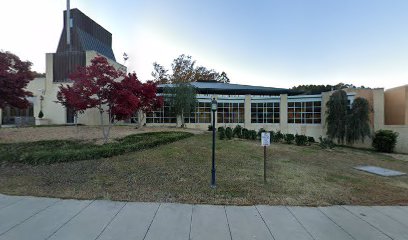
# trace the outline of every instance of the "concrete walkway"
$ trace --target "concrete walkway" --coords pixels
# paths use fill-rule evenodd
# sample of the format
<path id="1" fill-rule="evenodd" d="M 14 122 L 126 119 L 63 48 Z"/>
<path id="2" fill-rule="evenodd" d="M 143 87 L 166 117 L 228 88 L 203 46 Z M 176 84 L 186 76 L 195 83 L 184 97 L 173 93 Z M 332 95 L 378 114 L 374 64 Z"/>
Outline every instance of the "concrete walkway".
<path id="1" fill-rule="evenodd" d="M 136 239 L 156 240 L 165 239 L 183 240 L 194 239 L 218 240 L 281 239 L 320 239 L 324 240 L 351 239 L 365 239 L 369 240 L 384 239 L 408 239 L 408 207 L 402 207 L 396 206 L 386 207 L 335 206 L 314 208 L 308 207 L 262 206 L 222 206 L 156 203 L 118 202 L 97 200 L 93 201 L 66 200 L 47 198 L 9 196 L 0 194 L 0 240 L 48 239 L 69 240 L 94 239 L 107 240 Z"/>

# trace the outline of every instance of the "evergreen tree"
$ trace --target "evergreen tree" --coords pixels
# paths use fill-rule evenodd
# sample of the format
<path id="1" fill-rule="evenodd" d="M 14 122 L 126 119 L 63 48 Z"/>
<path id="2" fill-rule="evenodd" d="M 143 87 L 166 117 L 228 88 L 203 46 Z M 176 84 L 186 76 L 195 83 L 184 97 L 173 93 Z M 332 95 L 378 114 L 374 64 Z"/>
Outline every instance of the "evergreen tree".
<path id="1" fill-rule="evenodd" d="M 339 143 L 343 144 L 346 136 L 346 132 L 347 110 L 347 96 L 346 92 L 342 90 L 338 90 L 331 95 L 329 100 L 326 105 L 327 107 L 327 116 L 326 120 L 327 124 L 327 136 L 331 139 L 336 139 Z"/>
<path id="2" fill-rule="evenodd" d="M 353 103 L 351 109 L 350 113 L 348 115 L 347 120 L 346 139 L 347 143 L 352 144 L 356 141 L 361 139 L 363 141 L 366 136 L 370 136 L 369 113 L 369 104 L 367 100 L 363 98 L 356 98 Z"/>
<path id="3" fill-rule="evenodd" d="M 181 117 L 182 122 L 182 126 L 184 126 L 184 116 L 190 116 L 195 109 L 197 103 L 196 94 L 196 90 L 191 84 L 187 83 L 175 83 L 170 87 L 165 87 L 163 93 L 164 91 L 165 101 L 169 104 L 176 115 Z"/>

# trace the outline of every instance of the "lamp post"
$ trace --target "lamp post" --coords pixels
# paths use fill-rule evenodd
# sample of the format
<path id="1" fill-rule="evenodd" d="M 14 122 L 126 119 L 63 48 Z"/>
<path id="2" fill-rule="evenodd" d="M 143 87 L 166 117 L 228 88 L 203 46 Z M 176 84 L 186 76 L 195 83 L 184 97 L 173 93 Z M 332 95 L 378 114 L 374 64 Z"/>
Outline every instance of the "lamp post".
<path id="1" fill-rule="evenodd" d="M 211 188 L 216 188 L 216 179 L 215 158 L 215 127 L 216 129 L 215 122 L 215 116 L 217 109 L 217 102 L 215 98 L 214 97 L 211 103 L 211 109 L 213 114 L 212 125 L 213 138 L 212 145 L 212 173 L 211 184 Z"/>

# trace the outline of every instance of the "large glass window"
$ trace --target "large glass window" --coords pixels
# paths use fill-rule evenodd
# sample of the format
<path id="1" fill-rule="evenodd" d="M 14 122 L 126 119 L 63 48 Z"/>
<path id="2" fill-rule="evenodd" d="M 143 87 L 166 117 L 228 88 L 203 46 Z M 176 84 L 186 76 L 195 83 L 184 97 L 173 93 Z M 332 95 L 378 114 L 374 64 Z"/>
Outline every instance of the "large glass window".
<path id="1" fill-rule="evenodd" d="M 288 102 L 288 123 L 305 124 L 320 124 L 321 122 L 321 101 L 310 101 L 308 102 Z"/>
<path id="2" fill-rule="evenodd" d="M 279 123 L 280 121 L 280 103 L 278 102 L 266 102 L 264 103 L 251 103 L 251 123 Z"/>
<path id="3" fill-rule="evenodd" d="M 244 123 L 244 116 L 245 118 L 244 109 L 244 103 L 238 103 L 228 102 L 222 103 L 218 103 L 217 116 L 218 123 Z"/>
<path id="4" fill-rule="evenodd" d="M 185 118 L 185 123 L 211 123 L 211 103 L 209 102 L 198 102 L 196 106 L 196 108 L 194 112 L 192 112 L 190 117 Z"/>
<path id="5" fill-rule="evenodd" d="M 175 113 L 174 113 L 169 105 L 165 103 L 165 104 L 162 108 L 152 112 L 146 114 L 146 123 L 177 123 L 177 118 Z"/>

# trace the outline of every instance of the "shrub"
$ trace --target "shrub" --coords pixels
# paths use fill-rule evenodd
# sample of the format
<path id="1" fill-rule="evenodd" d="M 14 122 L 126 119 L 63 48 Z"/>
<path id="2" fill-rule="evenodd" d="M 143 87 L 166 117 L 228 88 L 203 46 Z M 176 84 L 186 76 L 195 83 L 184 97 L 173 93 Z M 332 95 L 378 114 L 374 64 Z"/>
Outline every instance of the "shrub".
<path id="1" fill-rule="evenodd" d="M 322 149 L 326 149 L 328 148 L 333 149 L 335 146 L 334 142 L 331 139 L 327 138 L 322 138 L 320 135 L 319 140 L 320 141 L 319 145 Z"/>
<path id="2" fill-rule="evenodd" d="M 266 132 L 267 131 L 263 128 L 260 128 L 257 135 L 260 140 L 262 132 Z"/>
<path id="3" fill-rule="evenodd" d="M 5 159 L 10 162 L 16 162 L 32 164 L 49 164 L 59 162 L 66 162 L 91 159 L 99 159 L 150 148 L 180 140 L 192 136 L 194 134 L 182 132 L 157 132 L 155 133 L 146 133 L 130 135 L 120 139 L 117 139 L 117 142 L 109 143 L 102 145 L 97 145 L 81 141 L 63 140 L 52 140 L 32 142 L 0 144 L 0 159 Z"/>
<path id="4" fill-rule="evenodd" d="M 219 139 L 221 140 L 225 139 L 225 128 L 223 127 L 219 127 L 218 130 L 219 135 Z"/>
<path id="5" fill-rule="evenodd" d="M 255 130 L 251 130 L 250 129 L 249 134 L 251 140 L 256 140 L 257 139 L 257 135 L 258 135 L 256 131 Z"/>
<path id="6" fill-rule="evenodd" d="M 292 144 L 295 138 L 296 137 L 292 134 L 285 134 L 284 137 L 285 142 L 288 144 Z"/>
<path id="7" fill-rule="evenodd" d="M 314 137 L 308 136 L 307 138 L 309 143 L 315 143 L 315 141 Z"/>
<path id="8" fill-rule="evenodd" d="M 284 134 L 281 133 L 281 131 L 278 131 L 275 135 L 274 133 L 273 141 L 275 142 L 279 142 L 284 138 Z"/>
<path id="9" fill-rule="evenodd" d="M 378 130 L 375 134 L 372 142 L 372 146 L 378 151 L 381 152 L 385 152 L 389 153 L 393 152 L 394 149 L 397 142 L 398 134 L 397 132 L 394 132 L 390 130 Z"/>
<path id="10" fill-rule="evenodd" d="M 233 130 L 233 137 L 242 138 L 242 127 L 239 125 L 237 125 Z"/>
<path id="11" fill-rule="evenodd" d="M 272 143 L 275 136 L 276 133 L 273 131 L 268 132 L 270 133 L 270 140 Z"/>
<path id="12" fill-rule="evenodd" d="M 295 141 L 296 145 L 300 146 L 304 146 L 307 145 L 308 141 L 308 137 L 304 135 L 300 135 L 296 134 L 295 137 Z"/>
<path id="13" fill-rule="evenodd" d="M 42 119 L 44 116 L 43 112 L 42 111 L 41 109 L 38 115 L 38 118 Z"/>
<path id="14" fill-rule="evenodd" d="M 213 130 L 213 126 L 211 125 L 212 124 L 208 125 L 208 131 L 212 131 Z"/>
<path id="15" fill-rule="evenodd" d="M 230 138 L 231 140 L 233 136 L 233 132 L 231 128 L 229 127 L 227 127 L 225 131 L 226 138 L 230 140 Z"/>
<path id="16" fill-rule="evenodd" d="M 249 130 L 245 128 L 243 128 L 242 131 L 242 137 L 246 139 L 250 139 L 250 137 Z"/>

